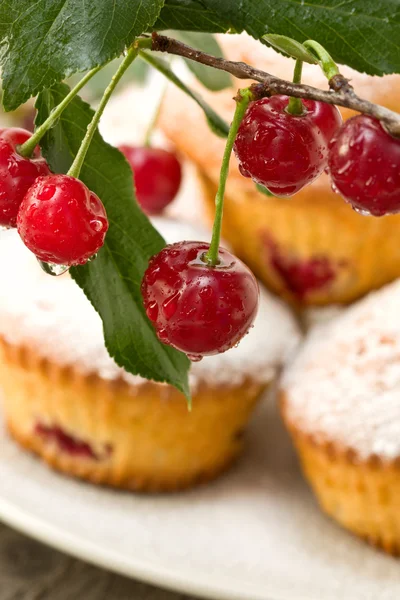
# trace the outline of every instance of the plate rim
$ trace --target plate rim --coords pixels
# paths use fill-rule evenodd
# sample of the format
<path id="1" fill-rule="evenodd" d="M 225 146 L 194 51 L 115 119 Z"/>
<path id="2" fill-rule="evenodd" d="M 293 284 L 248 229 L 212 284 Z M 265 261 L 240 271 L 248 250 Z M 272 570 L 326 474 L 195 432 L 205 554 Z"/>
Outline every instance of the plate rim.
<path id="1" fill-rule="evenodd" d="M 0 519 L 3 523 L 36 540 L 57 550 L 100 568 L 113 572 L 131 579 L 135 579 L 173 592 L 189 594 L 196 597 L 211 600 L 294 600 L 293 596 L 281 595 L 267 596 L 246 584 L 248 591 L 227 589 L 228 581 L 226 585 L 221 579 L 209 584 L 200 577 L 194 578 L 178 574 L 175 569 L 170 571 L 164 566 L 153 567 L 148 561 L 142 561 L 136 557 L 126 560 L 115 552 L 99 547 L 92 542 L 82 539 L 78 536 L 49 523 L 39 517 L 32 515 L 0 496 Z"/>

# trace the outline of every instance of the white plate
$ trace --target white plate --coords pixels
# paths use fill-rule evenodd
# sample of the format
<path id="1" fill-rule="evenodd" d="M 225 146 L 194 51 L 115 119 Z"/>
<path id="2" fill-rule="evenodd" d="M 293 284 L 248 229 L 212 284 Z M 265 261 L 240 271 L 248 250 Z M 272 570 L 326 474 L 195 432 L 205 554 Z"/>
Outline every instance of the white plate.
<path id="1" fill-rule="evenodd" d="M 0 428 L 0 519 L 34 537 L 80 558 L 121 573 L 166 587 L 210 598 L 237 600 L 390 600 L 400 597 L 400 563 L 370 548 L 340 529 L 320 513 L 298 470 L 297 463 L 286 434 L 271 406 L 261 408 L 253 421 L 248 451 L 237 467 L 216 483 L 174 496 L 143 496 L 111 491 L 78 482 L 51 472 L 39 461 L 19 449 Z"/>

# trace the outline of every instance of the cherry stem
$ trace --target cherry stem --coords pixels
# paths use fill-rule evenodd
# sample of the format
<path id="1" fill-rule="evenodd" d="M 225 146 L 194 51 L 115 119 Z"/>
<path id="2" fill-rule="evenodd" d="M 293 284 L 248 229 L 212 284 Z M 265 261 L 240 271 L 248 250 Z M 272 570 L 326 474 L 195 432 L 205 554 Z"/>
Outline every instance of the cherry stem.
<path id="1" fill-rule="evenodd" d="M 220 175 L 218 188 L 215 199 L 215 215 L 211 242 L 208 251 L 205 255 L 205 259 L 209 266 L 215 266 L 219 264 L 219 260 L 218 256 L 220 241 L 223 212 L 223 207 L 226 182 L 228 176 L 230 159 L 233 147 L 238 131 L 239 127 L 244 116 L 249 103 L 253 100 L 252 92 L 247 88 L 238 91 L 236 99 L 236 107 L 235 111 L 228 135 L 221 165 Z"/>
<path id="2" fill-rule="evenodd" d="M 317 59 L 320 66 L 323 72 L 329 81 L 334 76 L 339 74 L 339 70 L 336 64 L 333 59 L 323 46 L 317 42 L 313 40 L 306 40 L 303 44 Z"/>
<path id="3" fill-rule="evenodd" d="M 287 113 L 294 115 L 302 115 L 304 112 L 304 107 L 303 103 L 301 99 L 291 96 L 287 108 Z M 301 78 L 302 74 L 303 60 L 297 59 L 295 63 L 294 73 L 293 78 L 293 84 L 301 84 Z"/>
<path id="4" fill-rule="evenodd" d="M 383 122 L 387 131 L 395 137 L 400 137 L 400 115 L 392 110 L 359 97 L 346 79 L 339 74 L 331 78 L 329 82 L 331 89 L 327 91 L 304 84 L 294 84 L 262 70 L 255 68 L 244 62 L 236 62 L 217 57 L 189 46 L 175 39 L 153 32 L 151 50 L 180 56 L 207 66 L 227 72 L 237 78 L 247 80 L 251 79 L 259 83 L 254 85 L 254 99 L 275 94 L 282 94 L 295 97 L 314 100 L 351 109 L 371 116 Z"/>
<path id="5" fill-rule="evenodd" d="M 65 109 L 83 87 L 96 73 L 102 69 L 104 65 L 102 65 L 91 70 L 83 77 L 60 103 L 51 112 L 48 118 L 39 126 L 28 140 L 17 148 L 19 154 L 24 157 L 30 157 L 33 153 L 35 148 L 45 134 L 55 123 Z"/>
<path id="6" fill-rule="evenodd" d="M 138 39 L 137 39 L 136 43 L 138 48 L 141 49 L 152 49 L 153 42 L 152 37 L 142 37 Z"/>
<path id="7" fill-rule="evenodd" d="M 124 59 L 113 76 L 102 97 L 98 106 L 88 127 L 77 154 L 67 174 L 72 177 L 78 178 L 88 150 L 93 137 L 105 108 L 115 88 L 126 71 L 138 54 L 138 48 L 136 44 L 134 44 L 129 49 Z"/>

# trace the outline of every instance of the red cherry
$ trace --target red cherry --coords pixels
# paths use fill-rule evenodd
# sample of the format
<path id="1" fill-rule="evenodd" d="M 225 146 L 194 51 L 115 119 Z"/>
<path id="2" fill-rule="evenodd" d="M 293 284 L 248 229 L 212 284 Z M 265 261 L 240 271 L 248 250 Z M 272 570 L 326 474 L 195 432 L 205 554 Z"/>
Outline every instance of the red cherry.
<path id="1" fill-rule="evenodd" d="M 40 260 L 51 263 L 70 266 L 84 263 L 98 251 L 103 244 L 108 227 L 108 221 L 104 207 L 98 196 L 89 190 L 84 183 L 75 178 L 61 174 L 38 178 L 26 194 L 20 207 L 17 220 L 18 231 L 24 243 Z"/>
<path id="2" fill-rule="evenodd" d="M 378 120 L 366 115 L 358 115 L 348 120 L 331 141 L 329 159 L 329 169 L 333 186 L 356 211 L 377 216 L 396 213 L 400 211 L 400 139 L 395 138 L 386 132 Z"/>
<path id="3" fill-rule="evenodd" d="M 142 282 L 142 294 L 147 315 L 152 322 L 161 341 L 186 353 L 193 360 L 198 360 L 205 355 L 210 355 L 225 351 L 237 344 L 250 328 L 256 316 L 259 298 L 258 284 L 252 272 L 237 258 L 224 249 L 219 249 L 220 264 L 211 268 L 204 262 L 203 255 L 209 250 L 209 244 L 202 242 L 184 241 L 167 246 L 151 259 Z"/>
<path id="4" fill-rule="evenodd" d="M 24 144 L 32 136 L 32 132 L 23 128 L 13 127 L 11 128 L 0 128 L 0 138 L 8 142 L 12 145 L 15 150 L 17 146 Z M 41 158 L 41 153 L 40 148 L 37 144 L 33 153 L 33 158 Z"/>
<path id="5" fill-rule="evenodd" d="M 40 149 L 36 148 L 32 158 L 25 158 L 19 155 L 16 149 L 17 146 L 22 144 L 30 138 L 32 134 L 24 129 L 18 128 L 10 128 L 6 129 L 0 129 L 0 225 L 6 227 L 15 227 L 19 207 L 26 192 L 38 176 L 49 175 L 50 171 L 45 159 L 40 154 Z"/>
<path id="6" fill-rule="evenodd" d="M 329 143 L 334 135 L 339 130 L 343 123 L 343 119 L 339 110 L 335 105 L 330 105 L 324 102 L 314 102 L 314 108 L 310 116 L 313 122 L 320 131 L 328 145 L 328 155 L 329 153 Z M 309 100 L 302 100 L 303 104 L 308 105 Z"/>
<path id="7" fill-rule="evenodd" d="M 125 156 L 130 164 L 133 172 L 137 198 L 144 212 L 148 214 L 157 214 L 163 211 L 166 206 L 174 199 L 180 187 L 182 175 L 181 170 L 181 166 L 175 154 L 161 148 L 137 147 L 123 145 L 118 148 Z"/>
<path id="8" fill-rule="evenodd" d="M 306 111 L 303 115 L 293 115 L 286 112 L 290 97 L 281 95 L 269 97 L 251 103 L 248 108 L 239 128 L 234 147 L 235 153 L 239 161 L 239 169 L 244 176 L 251 177 L 258 183 L 266 187 L 272 194 L 280 196 L 290 196 L 315 180 L 322 172 L 326 166 L 328 157 L 328 144 L 333 132 L 341 123 L 340 115 L 334 106 L 311 100 L 302 101 Z"/>

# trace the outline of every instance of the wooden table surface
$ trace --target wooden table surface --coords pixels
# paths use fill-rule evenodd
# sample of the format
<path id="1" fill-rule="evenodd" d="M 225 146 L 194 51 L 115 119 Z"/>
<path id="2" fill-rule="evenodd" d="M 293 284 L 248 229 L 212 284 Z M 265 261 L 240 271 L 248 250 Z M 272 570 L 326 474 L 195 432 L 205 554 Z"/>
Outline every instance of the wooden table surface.
<path id="1" fill-rule="evenodd" d="M 165 591 L 105 571 L 72 558 L 22 535 L 0 523 L 0 600 L 195 600 L 185 595 Z"/>

